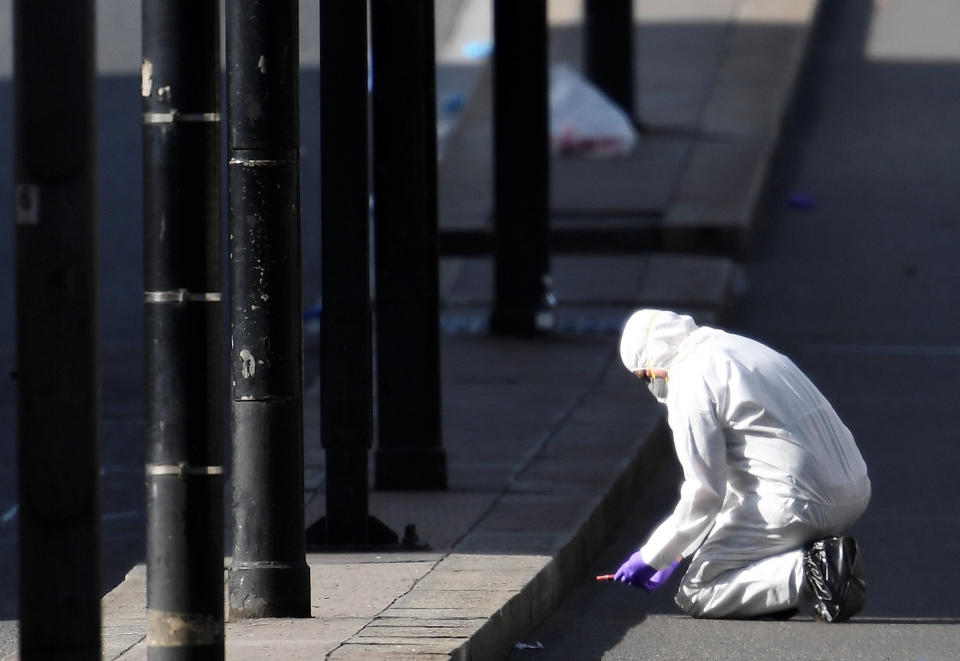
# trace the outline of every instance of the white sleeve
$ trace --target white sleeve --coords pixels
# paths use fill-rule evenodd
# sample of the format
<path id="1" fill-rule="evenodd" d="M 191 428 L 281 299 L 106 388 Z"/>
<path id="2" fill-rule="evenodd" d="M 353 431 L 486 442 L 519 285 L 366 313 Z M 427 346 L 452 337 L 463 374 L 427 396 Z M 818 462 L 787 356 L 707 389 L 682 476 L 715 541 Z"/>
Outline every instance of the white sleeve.
<path id="1" fill-rule="evenodd" d="M 641 549 L 641 556 L 646 563 L 658 569 L 666 567 L 681 555 L 687 557 L 697 549 L 712 526 L 725 498 L 727 473 L 726 438 L 714 415 L 706 411 L 691 412 L 679 410 L 669 414 L 668 418 L 678 459 L 682 467 L 684 480 L 681 487 L 679 500 L 671 516 L 658 526 Z"/>

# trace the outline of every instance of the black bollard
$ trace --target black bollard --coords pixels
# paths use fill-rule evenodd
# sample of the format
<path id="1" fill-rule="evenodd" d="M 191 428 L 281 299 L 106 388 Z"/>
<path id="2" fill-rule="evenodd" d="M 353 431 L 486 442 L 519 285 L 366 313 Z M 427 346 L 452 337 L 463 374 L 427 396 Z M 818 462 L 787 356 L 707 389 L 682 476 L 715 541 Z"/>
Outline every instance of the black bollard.
<path id="1" fill-rule="evenodd" d="M 328 545 L 365 545 L 368 541 L 367 460 L 372 438 L 373 396 L 372 371 L 372 325 L 370 301 L 368 144 L 367 19 L 366 3 L 353 0 L 320 0 L 321 178 L 322 301 L 323 305 L 320 348 L 321 410 L 321 432 L 326 460 L 326 516 L 314 532 L 316 541 Z"/>
<path id="2" fill-rule="evenodd" d="M 144 0 L 142 7 L 142 74 L 144 189 L 144 244 L 147 482 L 147 653 L 149 660 L 202 659 L 224 659 L 223 518 L 222 309 L 220 247 L 221 159 L 219 7 L 217 0 L 188 1 Z"/>
<path id="3" fill-rule="evenodd" d="M 437 226 L 437 177 L 434 0 L 372 0 L 370 7 L 373 62 L 373 164 L 376 291 L 377 431 L 379 440 L 376 455 L 375 482 L 378 489 L 442 489 L 446 487 L 446 458 L 442 447 Z"/>
<path id="4" fill-rule="evenodd" d="M 100 583 L 101 579 L 100 388 L 96 132 L 95 121 L 95 1 L 18 0 L 14 1 L 15 179 L 17 422 L 19 486 L 19 586 L 20 658 L 26 661 L 37 659 L 99 660 L 101 656 Z"/>
<path id="5" fill-rule="evenodd" d="M 602 91 L 630 117 L 635 116 L 634 67 L 634 33 L 633 0 L 584 0 L 584 56 L 585 68 L 588 79 Z"/>
<path id="6" fill-rule="evenodd" d="M 229 0 L 226 5 L 231 283 L 230 306 L 231 340 L 234 550 L 228 577 L 230 618 L 310 617 L 309 569 L 305 560 L 304 510 L 302 316 L 301 302 L 298 2 L 294 0 Z"/>
<path id="7" fill-rule="evenodd" d="M 493 334 L 516 336 L 531 336 L 553 329 L 550 289 L 548 239 L 549 225 L 549 148 L 547 59 L 548 45 L 546 0 L 494 0 L 493 105 L 494 157 L 494 303 L 490 326 Z"/>

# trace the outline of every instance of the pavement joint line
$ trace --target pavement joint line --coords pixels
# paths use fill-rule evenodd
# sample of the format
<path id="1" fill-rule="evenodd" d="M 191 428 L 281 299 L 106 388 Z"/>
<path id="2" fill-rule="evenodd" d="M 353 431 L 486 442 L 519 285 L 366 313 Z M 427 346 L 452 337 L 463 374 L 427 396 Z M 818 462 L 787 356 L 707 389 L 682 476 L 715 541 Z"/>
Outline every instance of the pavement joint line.
<path id="1" fill-rule="evenodd" d="M 580 393 L 577 397 L 553 423 L 543 437 L 537 444 L 522 467 L 516 471 L 503 491 L 497 498 L 495 503 L 512 488 L 517 481 L 526 471 L 540 453 L 559 432 L 577 410 L 582 406 L 586 399 L 595 393 L 605 381 L 614 362 L 614 349 L 611 349 L 599 375 L 590 386 Z"/>
<path id="2" fill-rule="evenodd" d="M 120 651 L 120 652 L 111 658 L 117 659 L 121 657 L 127 653 L 135 647 L 140 644 L 146 640 L 146 634 L 140 634 L 138 638 Z"/>
<path id="3" fill-rule="evenodd" d="M 367 626 L 378 618 L 389 609 L 398 601 L 414 590 L 417 585 L 437 567 L 450 553 L 446 553 L 440 558 L 434 561 L 429 569 L 423 573 L 423 575 L 415 579 L 409 588 L 403 593 L 397 596 L 386 606 L 377 613 L 370 621 Z M 393 564 L 407 564 L 412 561 L 405 561 L 400 563 L 390 563 Z"/>
<path id="4" fill-rule="evenodd" d="M 722 55 L 716 61 L 710 76 L 710 81 L 706 86 L 704 96 L 700 99 L 695 117 L 695 131 L 700 132 L 705 123 L 706 113 L 709 106 L 709 100 L 718 88 L 723 70 L 723 66 L 729 54 L 736 30 L 737 23 L 735 17 L 730 20 L 725 21 L 721 40 L 722 44 L 720 48 Z M 686 156 L 688 162 L 690 157 L 691 150 Z"/>

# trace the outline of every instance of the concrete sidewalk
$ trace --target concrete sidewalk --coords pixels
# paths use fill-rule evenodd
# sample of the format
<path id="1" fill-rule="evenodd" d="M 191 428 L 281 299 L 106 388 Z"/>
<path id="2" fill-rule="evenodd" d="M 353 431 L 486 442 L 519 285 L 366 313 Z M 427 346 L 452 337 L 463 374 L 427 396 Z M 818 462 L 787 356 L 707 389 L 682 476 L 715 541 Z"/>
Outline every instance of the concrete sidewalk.
<path id="1" fill-rule="evenodd" d="M 411 657 L 500 659 L 531 632 L 578 580 L 636 499 L 670 442 L 661 410 L 620 364 L 616 346 L 620 325 L 632 308 L 658 306 L 692 312 L 699 323 L 721 323 L 737 274 L 734 260 L 748 249 L 751 224 L 818 6 L 817 0 L 645 0 L 638 8 L 638 108 L 645 130 L 635 155 L 611 161 L 555 159 L 553 210 L 581 222 L 603 215 L 613 196 L 626 219 L 635 210 L 668 226 L 695 227 L 702 241 L 724 237 L 729 257 L 695 257 L 678 254 L 555 257 L 552 265 L 559 328 L 552 337 L 531 341 L 492 338 L 482 331 L 492 289 L 490 258 L 446 259 L 442 262 L 444 446 L 448 457 L 449 490 L 439 492 L 371 492 L 371 513 L 400 534 L 411 523 L 429 551 L 310 554 L 312 617 L 227 623 L 228 658 L 401 659 Z M 482 71 L 457 127 L 449 136 L 441 169 L 441 224 L 447 226 L 489 223 L 489 76 Z M 145 569 L 139 565 L 104 600 L 104 658 L 145 659 Z M 317 383 L 307 385 L 305 422 L 307 525 L 323 516 L 323 454 L 319 437 Z M 552 59 L 579 64 L 579 1 L 551 1 Z"/>

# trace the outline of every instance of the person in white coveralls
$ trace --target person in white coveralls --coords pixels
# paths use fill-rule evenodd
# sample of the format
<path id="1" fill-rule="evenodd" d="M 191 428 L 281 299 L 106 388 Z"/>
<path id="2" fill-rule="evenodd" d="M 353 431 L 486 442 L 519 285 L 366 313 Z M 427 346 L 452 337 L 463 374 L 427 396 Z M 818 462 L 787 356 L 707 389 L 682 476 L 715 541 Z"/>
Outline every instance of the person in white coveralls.
<path id="1" fill-rule="evenodd" d="M 860 551 L 856 539 L 841 536 L 866 510 L 872 492 L 866 466 L 852 435 L 823 395 L 788 358 L 754 340 L 713 328 L 697 326 L 691 317 L 667 311 L 639 310 L 628 319 L 622 334 L 620 349 L 624 366 L 643 381 L 665 408 L 683 478 L 677 506 L 617 572 L 614 580 L 651 590 L 661 587 L 684 559 L 693 556 L 674 599 L 681 609 L 693 617 L 726 618 L 788 617 L 807 604 L 818 621 L 833 622 L 848 619 L 863 607 L 866 588 Z"/>

